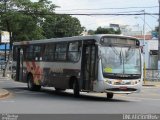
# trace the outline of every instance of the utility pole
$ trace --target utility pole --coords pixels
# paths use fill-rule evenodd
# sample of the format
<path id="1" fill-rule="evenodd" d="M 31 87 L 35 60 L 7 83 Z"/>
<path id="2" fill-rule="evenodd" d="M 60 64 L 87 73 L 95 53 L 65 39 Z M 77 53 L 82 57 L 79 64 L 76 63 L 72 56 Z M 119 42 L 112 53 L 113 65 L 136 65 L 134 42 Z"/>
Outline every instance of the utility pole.
<path id="1" fill-rule="evenodd" d="M 145 10 L 143 10 L 144 14 L 143 23 L 144 21 L 143 26 L 143 48 L 145 45 L 145 33 L 146 35 L 145 28 L 145 23 L 146 25 L 145 20 L 146 22 L 145 17 Z"/>
<path id="2" fill-rule="evenodd" d="M 143 60 L 144 58 L 143 67 L 144 65 L 143 70 L 144 68 L 143 75 L 143 80 L 145 85 L 146 83 L 146 60 L 145 62 L 146 58 L 145 60 L 145 53 L 146 55 L 145 50 L 146 46 L 145 45 L 145 37 L 146 35 L 145 32 L 146 34 L 145 29 L 145 10 L 143 10 L 144 14 L 143 23 L 144 21 L 143 26 Z"/>
<path id="3" fill-rule="evenodd" d="M 159 29 L 158 34 L 158 70 L 160 70 L 160 0 L 158 0 L 159 4 L 159 20 L 158 18 L 159 25 L 158 29 L 159 27 L 158 31 Z"/>

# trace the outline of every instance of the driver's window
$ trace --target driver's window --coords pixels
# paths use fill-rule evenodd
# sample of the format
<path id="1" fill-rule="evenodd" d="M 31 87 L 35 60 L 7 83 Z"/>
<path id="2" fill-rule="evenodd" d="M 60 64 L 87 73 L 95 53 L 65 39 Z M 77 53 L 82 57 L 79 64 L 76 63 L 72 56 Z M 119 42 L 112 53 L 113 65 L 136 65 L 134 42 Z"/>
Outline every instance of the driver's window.
<path id="1" fill-rule="evenodd" d="M 81 47 L 79 42 L 77 41 L 78 42 L 73 42 L 69 43 L 68 56 L 68 60 L 72 62 L 77 62 L 79 60 L 80 56 L 80 51 Z"/>

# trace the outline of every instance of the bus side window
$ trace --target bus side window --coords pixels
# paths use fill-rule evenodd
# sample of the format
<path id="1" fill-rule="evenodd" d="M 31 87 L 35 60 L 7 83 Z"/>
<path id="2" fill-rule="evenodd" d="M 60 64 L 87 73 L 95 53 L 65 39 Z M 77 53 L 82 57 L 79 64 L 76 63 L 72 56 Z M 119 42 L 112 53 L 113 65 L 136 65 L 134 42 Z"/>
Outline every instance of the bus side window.
<path id="1" fill-rule="evenodd" d="M 68 60 L 72 62 L 77 62 L 79 60 L 80 56 L 80 45 L 79 47 L 80 43 L 78 42 L 71 42 L 70 44 L 69 42 L 68 56 Z"/>
<path id="2" fill-rule="evenodd" d="M 40 58 L 40 53 L 41 49 L 39 45 L 35 45 L 37 46 L 34 46 L 34 60 L 38 61 Z"/>
<path id="3" fill-rule="evenodd" d="M 44 54 L 42 59 L 45 61 L 53 61 L 54 59 L 54 46 L 56 45 L 52 44 L 46 44 L 44 50 Z"/>
<path id="4" fill-rule="evenodd" d="M 59 61 L 57 60 L 64 61 L 65 61 L 67 57 L 66 58 L 67 47 L 67 43 L 58 43 L 56 44 L 55 55 L 55 60 L 56 60 Z"/>
<path id="5" fill-rule="evenodd" d="M 42 61 L 48 61 L 48 44 L 45 44 L 44 49 L 44 54 L 42 59 L 44 60 Z"/>
<path id="6" fill-rule="evenodd" d="M 34 60 L 33 47 L 33 45 L 29 45 L 31 46 L 27 46 L 26 49 L 26 54 L 25 59 L 28 60 Z"/>

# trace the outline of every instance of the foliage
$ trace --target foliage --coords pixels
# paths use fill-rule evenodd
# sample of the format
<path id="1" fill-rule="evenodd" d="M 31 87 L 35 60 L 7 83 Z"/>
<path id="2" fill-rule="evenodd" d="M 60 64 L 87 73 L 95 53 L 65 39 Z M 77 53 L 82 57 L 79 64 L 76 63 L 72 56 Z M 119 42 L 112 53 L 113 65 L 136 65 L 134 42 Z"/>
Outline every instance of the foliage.
<path id="1" fill-rule="evenodd" d="M 121 34 L 121 33 L 120 29 L 114 30 L 116 29 L 110 28 L 106 28 L 98 27 L 95 31 L 91 30 L 90 30 L 87 32 L 91 35 L 96 34 Z"/>
<path id="2" fill-rule="evenodd" d="M 95 34 L 95 31 L 93 30 L 88 30 L 88 34 L 91 35 Z"/>
<path id="3" fill-rule="evenodd" d="M 0 30 L 12 32 L 12 38 L 14 41 L 33 40 L 55 37 L 61 37 L 68 36 L 79 35 L 82 31 L 83 30 L 78 19 L 70 16 L 68 15 L 55 15 L 54 11 L 57 6 L 51 3 L 50 1 L 46 0 L 40 0 L 37 2 L 32 2 L 29 0 L 1 0 L 0 3 Z"/>
<path id="4" fill-rule="evenodd" d="M 16 41 L 36 40 L 45 38 L 56 37 L 61 37 L 68 36 L 79 35 L 83 29 L 82 28 L 78 19 L 72 17 L 68 15 L 64 16 L 59 15 L 55 15 L 54 11 L 57 6 L 51 3 L 50 1 L 46 0 L 40 0 L 37 2 L 32 2 L 29 0 L 0 0 L 0 30 L 4 31 L 8 31 L 10 34 L 10 48 L 12 48 L 12 43 Z M 9 61 L 11 57 L 11 51 L 10 49 L 10 54 L 4 71 L 2 76 L 6 76 L 6 72 Z"/>
<path id="5" fill-rule="evenodd" d="M 66 37 L 80 35 L 82 33 L 83 29 L 83 27 L 81 27 L 81 25 L 78 19 L 74 17 L 72 17 L 68 15 L 56 15 L 54 16 L 50 16 L 46 17 L 45 21 L 42 26 L 44 31 L 45 31 L 44 34 L 44 36 L 48 37 L 46 38 L 61 37 Z"/>
<path id="6" fill-rule="evenodd" d="M 0 18 L 0 22 L 1 30 L 12 32 L 12 36 L 15 42 L 16 41 L 21 41 L 25 40 L 40 39 L 45 37 L 41 34 L 43 34 L 43 30 L 39 25 L 38 27 L 38 23 L 41 19 L 39 14 L 36 14 L 36 12 L 39 12 L 44 13 L 48 11 L 52 12 L 53 10 L 53 5 L 48 6 L 48 9 L 46 6 L 49 4 L 47 0 L 41 0 L 38 2 L 32 2 L 29 0 L 4 0 L 0 2 L 0 11 L 2 12 Z"/>

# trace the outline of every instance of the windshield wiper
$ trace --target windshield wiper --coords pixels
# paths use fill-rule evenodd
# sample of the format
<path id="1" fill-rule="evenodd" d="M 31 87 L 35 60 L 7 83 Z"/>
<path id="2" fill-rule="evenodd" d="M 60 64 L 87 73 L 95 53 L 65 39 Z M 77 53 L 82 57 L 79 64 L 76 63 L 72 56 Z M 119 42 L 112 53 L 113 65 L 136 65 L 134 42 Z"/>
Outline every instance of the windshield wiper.
<path id="1" fill-rule="evenodd" d="M 113 51 L 116 55 L 119 55 L 119 53 L 112 45 L 111 47 Z"/>

